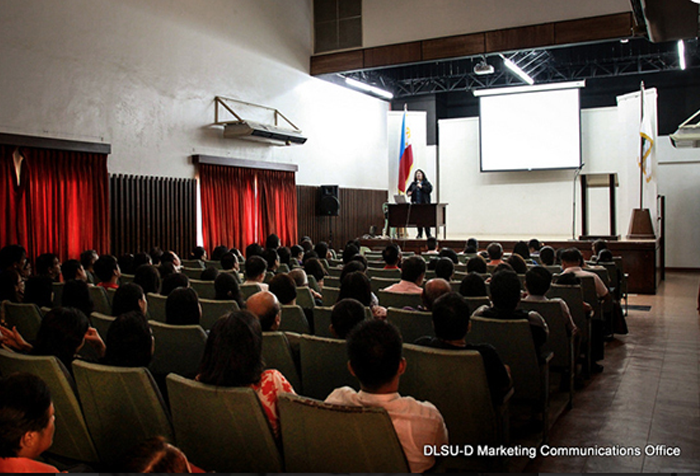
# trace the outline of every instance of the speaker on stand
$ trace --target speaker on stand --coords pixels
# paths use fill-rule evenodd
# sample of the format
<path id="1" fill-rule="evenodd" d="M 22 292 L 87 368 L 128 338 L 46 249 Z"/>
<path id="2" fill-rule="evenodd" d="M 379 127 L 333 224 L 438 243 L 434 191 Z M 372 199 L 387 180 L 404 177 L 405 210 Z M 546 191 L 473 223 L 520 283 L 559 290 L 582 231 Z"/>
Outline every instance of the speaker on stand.
<path id="1" fill-rule="evenodd" d="M 340 209 L 340 202 L 338 198 L 338 185 L 322 185 L 319 187 L 318 204 L 318 214 L 322 216 L 328 216 L 329 237 L 328 242 L 329 247 L 332 247 L 333 235 L 332 237 L 331 217 L 338 216 Z"/>

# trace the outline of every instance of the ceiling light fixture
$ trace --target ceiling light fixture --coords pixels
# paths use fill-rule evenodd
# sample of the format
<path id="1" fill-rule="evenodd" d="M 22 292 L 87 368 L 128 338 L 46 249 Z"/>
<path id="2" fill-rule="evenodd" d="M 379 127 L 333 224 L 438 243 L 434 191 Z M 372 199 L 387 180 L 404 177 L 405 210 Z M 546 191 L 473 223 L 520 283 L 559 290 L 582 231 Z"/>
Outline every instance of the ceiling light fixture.
<path id="1" fill-rule="evenodd" d="M 681 70 L 685 70 L 686 68 L 685 51 L 684 44 L 683 40 L 678 40 L 677 46 L 680 65 Z"/>
<path id="2" fill-rule="evenodd" d="M 486 58 L 482 56 L 482 60 L 474 66 L 473 71 L 476 75 L 485 75 L 494 74 L 495 70 L 494 66 L 486 62 Z"/>
<path id="3" fill-rule="evenodd" d="M 394 97 L 393 93 L 361 82 L 347 77 L 345 79 L 346 84 L 354 88 L 359 89 L 363 91 L 368 92 L 387 99 L 391 99 Z"/>
<path id="4" fill-rule="evenodd" d="M 530 85 L 534 84 L 535 80 L 531 77 L 512 61 L 502 55 L 501 56 L 506 67 L 512 71 L 516 75 L 524 81 Z"/>

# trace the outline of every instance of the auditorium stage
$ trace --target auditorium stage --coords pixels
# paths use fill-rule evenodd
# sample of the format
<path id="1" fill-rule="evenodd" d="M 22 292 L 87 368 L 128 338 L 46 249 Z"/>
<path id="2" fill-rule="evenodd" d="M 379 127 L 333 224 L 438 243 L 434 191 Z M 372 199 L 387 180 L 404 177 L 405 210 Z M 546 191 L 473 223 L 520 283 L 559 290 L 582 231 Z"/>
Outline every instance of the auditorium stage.
<path id="1" fill-rule="evenodd" d="M 622 256 L 625 272 L 629 275 L 628 282 L 628 293 L 655 294 L 659 276 L 660 240 L 624 240 L 608 241 L 608 247 L 615 256 Z M 372 239 L 362 239 L 361 244 L 373 250 L 381 250 L 389 243 L 393 242 L 398 244 L 402 250 L 418 252 L 427 250 L 425 239 L 393 239 L 379 237 Z M 537 237 L 545 244 L 551 246 L 555 249 L 562 248 L 575 247 L 582 251 L 585 259 L 589 259 L 592 253 L 591 247 L 592 241 L 586 241 L 566 239 L 559 237 Z M 506 252 L 511 252 L 515 244 L 520 240 L 527 242 L 531 237 L 516 238 L 511 236 L 507 237 L 482 237 L 475 235 L 479 242 L 479 250 L 484 250 L 490 242 L 500 242 Z M 451 237 L 447 239 L 439 239 L 439 246 L 451 248 L 459 252 L 464 249 L 467 237 Z M 415 236 L 415 229 L 409 229 L 411 236 Z"/>

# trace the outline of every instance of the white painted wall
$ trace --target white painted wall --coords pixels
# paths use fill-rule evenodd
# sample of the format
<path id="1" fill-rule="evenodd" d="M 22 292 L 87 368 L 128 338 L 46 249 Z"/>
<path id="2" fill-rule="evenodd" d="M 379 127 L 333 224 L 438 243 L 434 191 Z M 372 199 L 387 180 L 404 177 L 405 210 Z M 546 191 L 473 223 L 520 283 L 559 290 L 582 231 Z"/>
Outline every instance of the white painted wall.
<path id="1" fill-rule="evenodd" d="M 194 153 L 299 164 L 298 184 L 337 183 L 347 187 L 387 189 L 386 116 L 388 103 L 307 76 L 312 46 L 312 0 L 118 0 L 3 0 L 0 21 L 0 128 L 2 132 L 112 143 L 109 172 L 193 178 L 195 171 L 188 157 Z M 212 127 L 215 95 L 226 96 L 277 108 L 297 125 L 309 139 L 304 146 L 276 147 L 222 138 L 221 129 Z"/>
<path id="2" fill-rule="evenodd" d="M 369 47 L 507 28 L 580 18 L 590 17 L 631 11 L 630 2 L 626 0 L 595 0 L 589 1 L 553 0 L 402 0 L 364 0 L 362 5 L 363 37 L 363 47 Z"/>

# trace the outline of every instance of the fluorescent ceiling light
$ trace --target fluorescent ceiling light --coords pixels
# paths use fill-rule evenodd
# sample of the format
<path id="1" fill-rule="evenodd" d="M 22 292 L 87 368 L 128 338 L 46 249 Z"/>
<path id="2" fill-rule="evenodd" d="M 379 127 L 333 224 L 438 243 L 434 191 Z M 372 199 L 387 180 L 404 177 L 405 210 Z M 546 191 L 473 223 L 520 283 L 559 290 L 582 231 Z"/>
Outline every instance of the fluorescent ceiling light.
<path id="1" fill-rule="evenodd" d="M 362 90 L 382 97 L 388 99 L 392 99 L 394 95 L 390 92 L 358 81 L 351 78 L 345 77 L 345 83 L 354 88 Z"/>
<path id="2" fill-rule="evenodd" d="M 530 85 L 534 85 L 534 79 L 532 78 L 519 67 L 512 61 L 505 57 L 501 55 L 503 59 L 505 66 L 524 81 Z"/>
<path id="3" fill-rule="evenodd" d="M 685 53 L 684 44 L 683 40 L 678 40 L 678 41 L 677 45 L 681 71 L 686 69 Z M 697 1 L 700 2 L 700 0 Z"/>
<path id="4" fill-rule="evenodd" d="M 518 93 L 537 92 L 542 91 L 564 89 L 581 88 L 585 87 L 585 80 L 579 81 L 543 84 L 530 86 L 521 86 L 501 88 L 483 89 L 472 91 L 475 97 Z"/>

